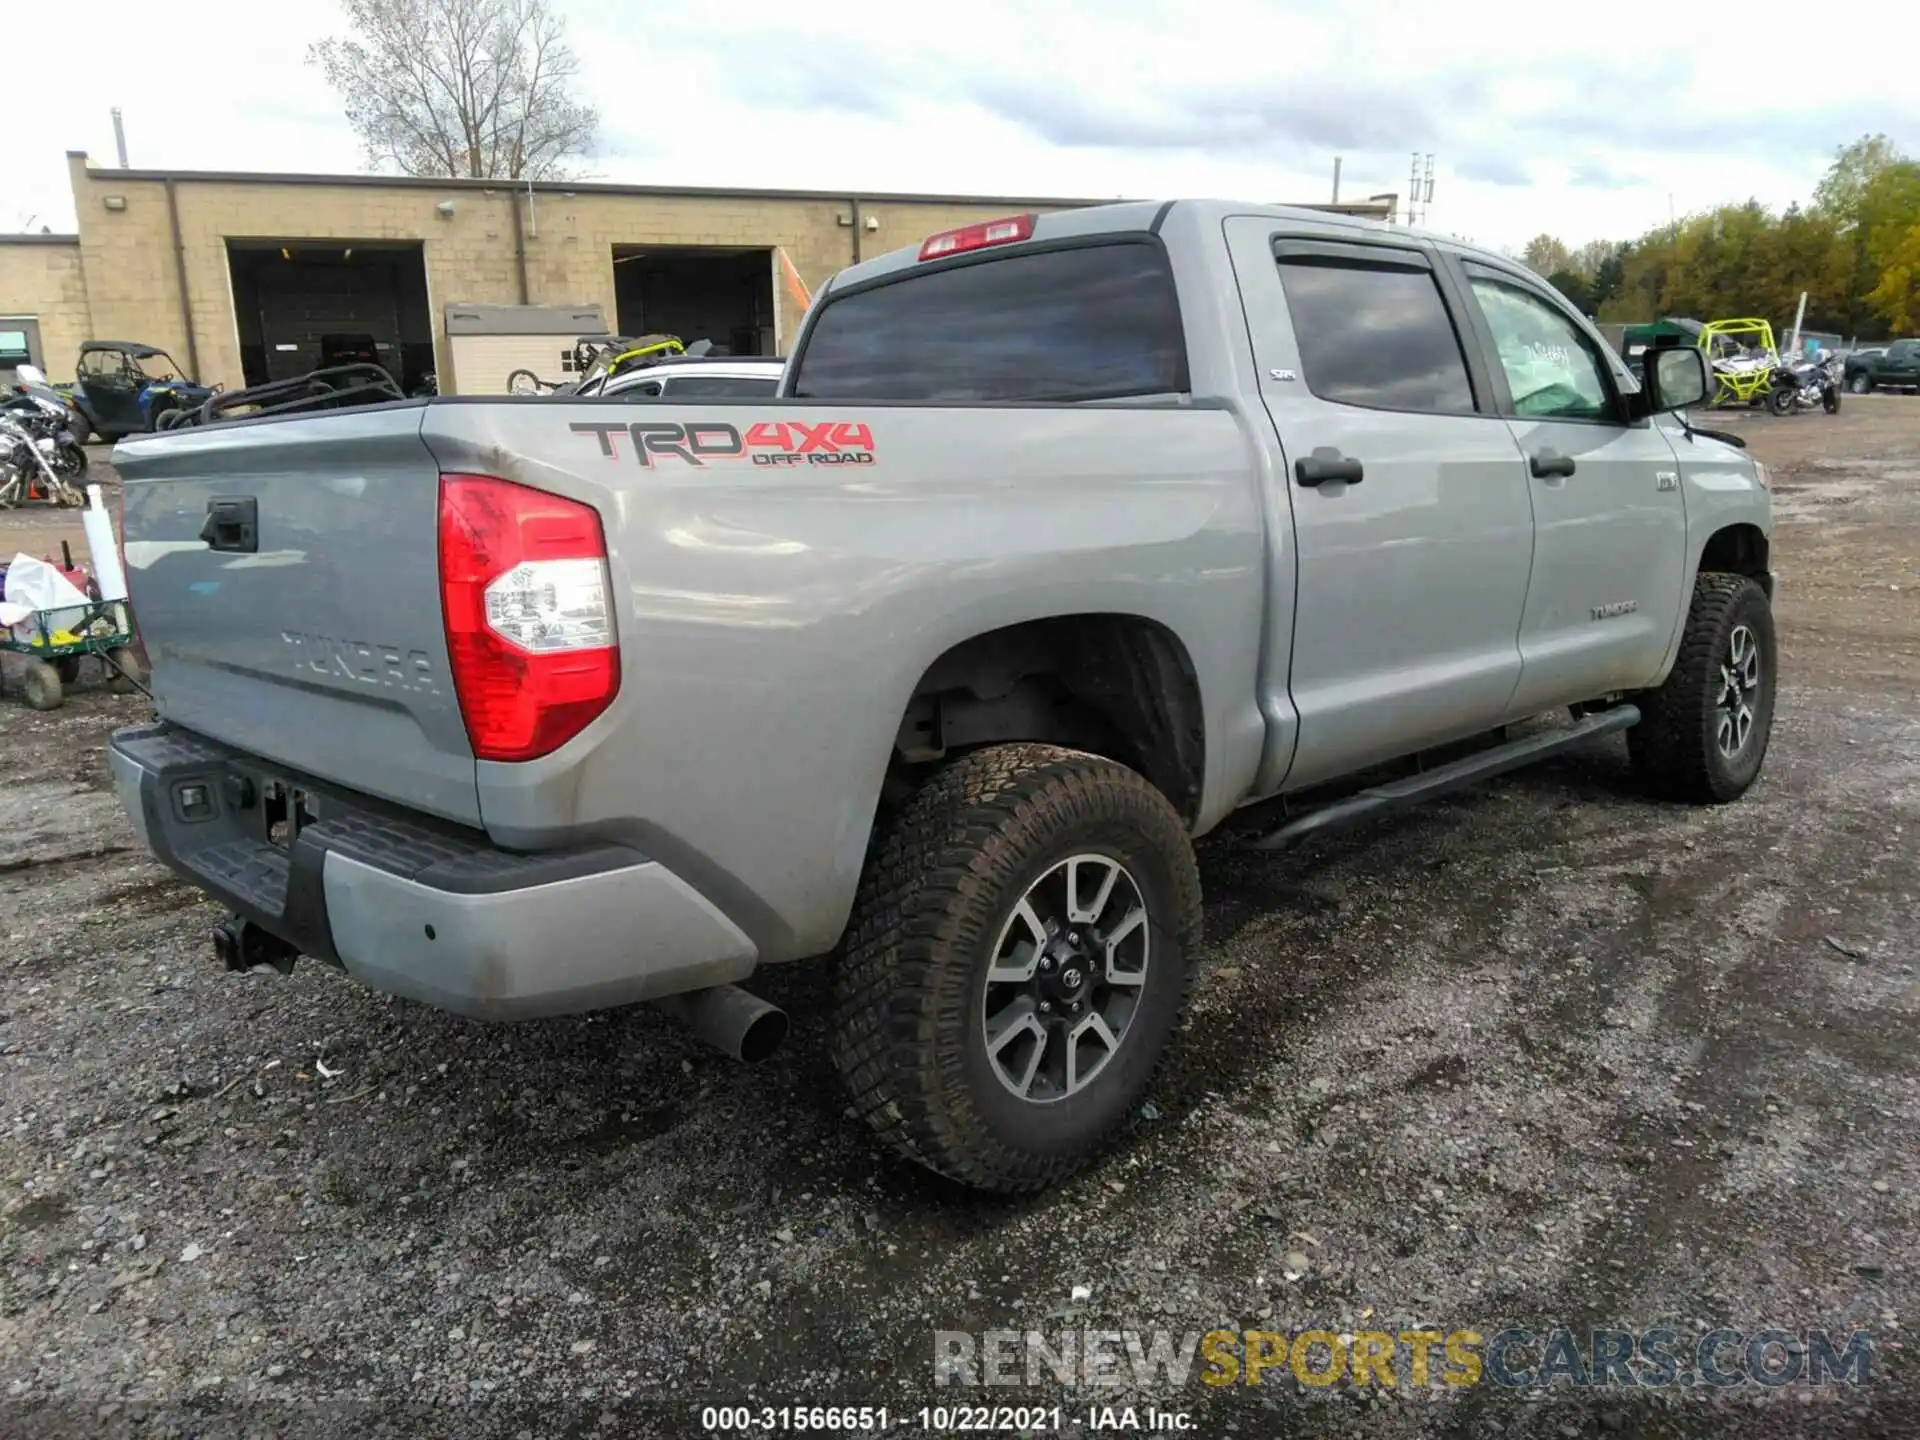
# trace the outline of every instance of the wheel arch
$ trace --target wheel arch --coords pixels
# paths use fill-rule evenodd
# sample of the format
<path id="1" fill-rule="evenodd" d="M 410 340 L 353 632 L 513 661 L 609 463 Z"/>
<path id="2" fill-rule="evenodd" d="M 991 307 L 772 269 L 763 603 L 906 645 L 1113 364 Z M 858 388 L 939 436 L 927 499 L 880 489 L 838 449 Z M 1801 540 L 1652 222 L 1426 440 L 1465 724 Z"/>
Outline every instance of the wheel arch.
<path id="1" fill-rule="evenodd" d="M 1770 539 L 1760 526 L 1748 520 L 1724 524 L 1710 534 L 1703 545 L 1694 573 L 1717 572 L 1740 574 L 1758 580 L 1771 599 L 1773 586 L 1770 565 Z"/>
<path id="2" fill-rule="evenodd" d="M 983 745 L 1028 741 L 1060 744 L 1105 755 L 1140 772 L 1162 792 L 1191 827 L 1199 816 L 1205 780 L 1206 742 L 1204 702 L 1193 658 L 1179 636 L 1159 621 L 1132 612 L 1086 612 L 1037 617 L 986 630 L 953 643 L 922 670 L 904 706 L 888 771 L 887 802 L 911 791 L 930 766 Z"/>

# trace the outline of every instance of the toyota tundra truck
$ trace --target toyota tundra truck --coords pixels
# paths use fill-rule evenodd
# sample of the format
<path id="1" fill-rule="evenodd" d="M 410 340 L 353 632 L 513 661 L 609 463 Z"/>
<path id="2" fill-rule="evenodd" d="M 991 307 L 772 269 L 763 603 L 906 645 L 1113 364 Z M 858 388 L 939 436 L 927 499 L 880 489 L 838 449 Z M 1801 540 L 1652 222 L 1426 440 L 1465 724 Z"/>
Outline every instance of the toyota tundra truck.
<path id="1" fill-rule="evenodd" d="M 1120 204 L 967 226 L 839 273 L 808 310 L 775 397 L 728 401 L 445 397 L 212 424 L 122 444 L 126 562 L 152 669 L 156 720 L 113 737 L 110 767 L 141 841 L 230 911 L 215 947 L 236 968 L 314 957 L 377 989 L 476 1017 L 512 1020 L 655 1000 L 744 1059 L 778 1043 L 785 1018 L 745 988 L 762 968 L 825 956 L 834 1057 L 858 1112 L 903 1155 L 982 1189 L 1034 1190 L 1086 1160 L 1138 1104 L 1177 1029 L 1201 940 L 1194 840 L 1231 818 L 1270 851 L 1618 731 L 1645 788 L 1672 802 L 1730 802 L 1757 778 L 1776 700 L 1767 473 L 1685 419 L 1707 382 L 1697 350 L 1656 351 L 1636 377 L 1554 289 L 1504 257 L 1419 232 L 1279 207 L 1189 201 Z"/>

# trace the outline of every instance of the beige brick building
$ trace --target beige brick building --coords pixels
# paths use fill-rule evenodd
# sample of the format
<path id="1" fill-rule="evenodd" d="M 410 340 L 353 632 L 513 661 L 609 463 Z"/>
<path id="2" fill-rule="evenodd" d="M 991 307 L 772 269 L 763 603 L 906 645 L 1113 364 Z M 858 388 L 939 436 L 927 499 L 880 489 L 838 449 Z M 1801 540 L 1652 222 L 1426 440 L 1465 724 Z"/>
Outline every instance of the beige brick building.
<path id="1" fill-rule="evenodd" d="M 915 242 L 935 231 L 1016 211 L 1068 208 L 1095 202 L 1073 199 L 685 189 L 608 185 L 100 169 L 74 152 L 68 159 L 79 228 L 75 236 L 0 236 L 0 317 L 31 319 L 51 378 L 70 380 L 79 343 L 88 337 L 140 341 L 165 348 L 206 382 L 235 386 L 318 364 L 318 334 L 328 330 L 372 334 L 389 368 L 439 372 L 445 388 L 476 389 L 452 373 L 444 313 L 453 304 L 599 306 L 608 324 L 625 334 L 651 328 L 714 341 L 738 353 L 781 353 L 800 318 L 780 276 L 781 251 L 811 288 L 856 259 Z M 1390 216 L 1390 205 L 1339 206 L 1350 212 Z"/>
<path id="2" fill-rule="evenodd" d="M 19 358 L 44 357 L 51 372 L 69 380 L 77 350 L 91 328 L 90 307 L 77 237 L 64 235 L 0 235 L 0 338 L 0 366 L 1 383 Z"/>

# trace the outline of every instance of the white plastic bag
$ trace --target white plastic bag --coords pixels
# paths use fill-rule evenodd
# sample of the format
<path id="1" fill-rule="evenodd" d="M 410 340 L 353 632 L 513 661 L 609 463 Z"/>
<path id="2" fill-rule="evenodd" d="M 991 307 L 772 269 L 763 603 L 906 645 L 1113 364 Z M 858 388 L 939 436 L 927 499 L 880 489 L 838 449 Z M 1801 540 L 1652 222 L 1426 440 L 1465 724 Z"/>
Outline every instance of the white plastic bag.
<path id="1" fill-rule="evenodd" d="M 84 619 L 88 598 L 51 564 L 20 552 L 7 566 L 3 600 L 10 606 L 24 606 L 30 611 L 47 611 L 46 628 L 51 636 L 69 630 Z M 12 626 L 16 638 L 26 643 L 40 639 L 38 628 L 30 618 L 23 618 Z"/>

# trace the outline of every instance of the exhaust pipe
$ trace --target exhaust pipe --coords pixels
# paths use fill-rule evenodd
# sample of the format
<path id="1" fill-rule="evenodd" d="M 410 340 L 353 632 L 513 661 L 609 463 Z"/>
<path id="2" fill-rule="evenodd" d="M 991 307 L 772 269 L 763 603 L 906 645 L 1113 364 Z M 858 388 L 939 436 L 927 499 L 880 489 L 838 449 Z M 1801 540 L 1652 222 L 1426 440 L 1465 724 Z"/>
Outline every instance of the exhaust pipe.
<path id="1" fill-rule="evenodd" d="M 756 1064 L 772 1055 L 784 1041 L 790 1024 L 784 1011 L 736 986 L 725 985 L 658 998 L 654 1005 L 680 1021 L 696 1035 L 729 1056 L 748 1064 Z"/>

